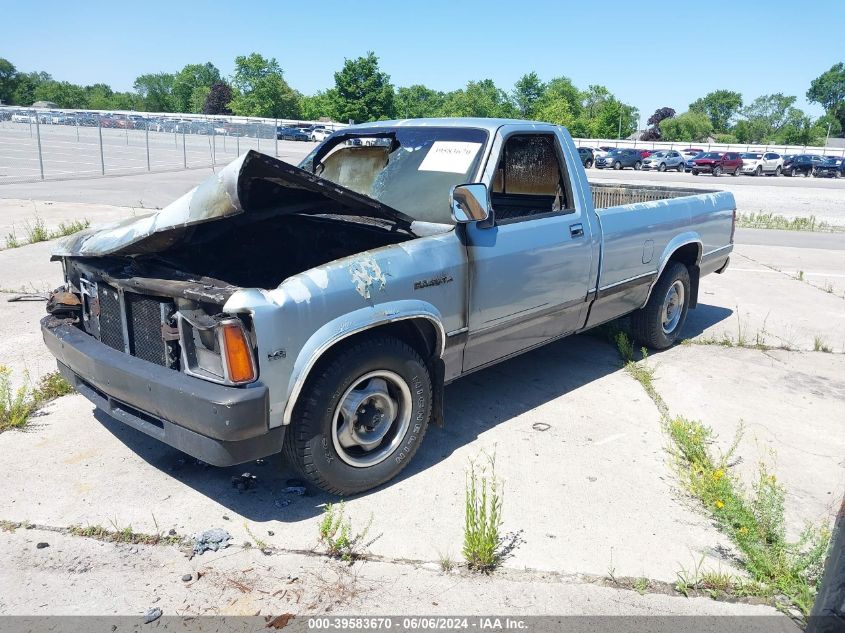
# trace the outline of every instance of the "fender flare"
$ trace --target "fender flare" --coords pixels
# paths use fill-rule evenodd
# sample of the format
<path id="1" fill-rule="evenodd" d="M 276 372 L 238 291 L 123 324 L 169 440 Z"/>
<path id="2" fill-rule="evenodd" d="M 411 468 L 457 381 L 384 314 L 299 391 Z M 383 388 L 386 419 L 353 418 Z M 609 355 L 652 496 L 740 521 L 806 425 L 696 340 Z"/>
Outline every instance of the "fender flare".
<path id="1" fill-rule="evenodd" d="M 651 283 L 646 297 L 641 307 L 644 307 L 650 299 L 653 289 L 659 280 L 672 257 L 680 248 L 693 244 L 697 245 L 698 251 L 693 265 L 697 267 L 700 265 L 703 249 L 703 243 L 701 238 L 697 232 L 691 231 L 682 233 L 671 240 L 667 245 L 662 254 L 655 278 Z"/>
<path id="2" fill-rule="evenodd" d="M 440 312 L 432 305 L 426 302 L 415 300 L 400 300 L 357 310 L 351 313 L 342 315 L 326 323 L 310 336 L 299 352 L 293 367 L 288 385 L 282 425 L 289 425 L 292 418 L 293 410 L 306 381 L 317 362 L 333 347 L 346 338 L 387 324 L 410 319 L 424 319 L 432 324 L 437 334 L 437 340 L 434 357 L 441 359 L 445 349 L 446 335 Z"/>

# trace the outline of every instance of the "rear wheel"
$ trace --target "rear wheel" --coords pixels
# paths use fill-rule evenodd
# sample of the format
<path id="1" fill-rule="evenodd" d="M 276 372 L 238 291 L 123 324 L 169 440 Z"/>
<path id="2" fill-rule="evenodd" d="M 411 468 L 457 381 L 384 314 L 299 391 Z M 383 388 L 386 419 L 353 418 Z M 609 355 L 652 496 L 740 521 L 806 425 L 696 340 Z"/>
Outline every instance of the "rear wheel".
<path id="1" fill-rule="evenodd" d="M 591 160 L 587 160 L 584 166 L 585 166 L 586 169 L 588 169 L 592 167 L 593 163 Z"/>
<path id="2" fill-rule="evenodd" d="M 621 170 L 622 168 L 621 162 L 617 161 L 614 164 L 614 169 L 617 170 Z"/>
<path id="3" fill-rule="evenodd" d="M 642 165 L 641 161 L 636 161 L 633 166 L 634 170 L 638 171 L 639 170 L 641 169 Z"/>
<path id="4" fill-rule="evenodd" d="M 782 171 L 782 167 L 778 165 L 774 173 L 774 174 L 776 177 L 781 175 Z"/>
<path id="5" fill-rule="evenodd" d="M 759 177 L 763 175 L 763 171 L 762 166 L 760 166 L 758 165 L 754 173 L 755 176 Z"/>
<path id="6" fill-rule="evenodd" d="M 370 489 L 391 480 L 403 469 L 419 448 L 427 428 L 432 409 L 432 384 L 426 364 L 416 351 L 397 337 L 379 335 L 339 349 L 318 366 L 304 388 L 297 403 L 291 427 L 286 435 L 284 450 L 286 458 L 303 476 L 322 489 L 334 494 L 349 495 Z"/>
<path id="7" fill-rule="evenodd" d="M 698 176 L 699 174 L 699 172 L 695 170 L 691 170 L 693 171 L 691 172 L 693 176 Z"/>
<path id="8" fill-rule="evenodd" d="M 739 176 L 741 171 L 741 167 L 737 167 L 732 174 L 735 177 Z"/>
<path id="9" fill-rule="evenodd" d="M 635 339 L 651 348 L 660 350 L 668 348 L 676 342 L 679 337 L 687 316 L 690 293 L 690 281 L 688 269 L 683 263 L 673 261 L 669 263 L 655 286 L 645 307 L 632 313 L 631 318 L 632 333 Z"/>
<path id="10" fill-rule="evenodd" d="M 685 170 L 685 166 L 684 162 L 681 162 L 677 167 L 678 174 L 679 173 L 683 173 Z"/>

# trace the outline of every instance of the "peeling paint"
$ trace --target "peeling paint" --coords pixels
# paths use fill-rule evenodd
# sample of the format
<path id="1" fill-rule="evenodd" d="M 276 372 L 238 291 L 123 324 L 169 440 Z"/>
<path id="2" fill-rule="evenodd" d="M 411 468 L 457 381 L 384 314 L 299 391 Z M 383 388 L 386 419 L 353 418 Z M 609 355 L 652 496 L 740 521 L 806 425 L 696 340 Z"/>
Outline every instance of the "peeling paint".
<path id="1" fill-rule="evenodd" d="M 318 268 L 307 271 L 304 273 L 319 289 L 324 290 L 328 287 L 329 281 L 328 273 L 323 269 Z"/>
<path id="2" fill-rule="evenodd" d="M 284 282 L 284 288 L 290 298 L 296 303 L 309 302 L 311 298 L 311 293 L 305 284 L 297 277 L 292 277 Z"/>
<path id="3" fill-rule="evenodd" d="M 370 256 L 355 259 L 348 268 L 353 283 L 357 292 L 365 299 L 371 299 L 373 287 L 382 292 L 386 286 L 386 279 L 384 274 L 376 261 Z"/>

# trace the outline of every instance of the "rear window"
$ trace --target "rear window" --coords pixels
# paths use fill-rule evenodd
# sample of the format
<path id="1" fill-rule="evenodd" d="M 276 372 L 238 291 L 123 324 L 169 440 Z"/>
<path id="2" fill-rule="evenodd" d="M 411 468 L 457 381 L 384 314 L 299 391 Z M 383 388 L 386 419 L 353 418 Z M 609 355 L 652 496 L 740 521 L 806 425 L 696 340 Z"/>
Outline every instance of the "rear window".
<path id="1" fill-rule="evenodd" d="M 763 158 L 761 153 L 756 153 L 751 152 L 747 153 L 744 153 L 740 155 L 744 159 L 759 159 Z"/>

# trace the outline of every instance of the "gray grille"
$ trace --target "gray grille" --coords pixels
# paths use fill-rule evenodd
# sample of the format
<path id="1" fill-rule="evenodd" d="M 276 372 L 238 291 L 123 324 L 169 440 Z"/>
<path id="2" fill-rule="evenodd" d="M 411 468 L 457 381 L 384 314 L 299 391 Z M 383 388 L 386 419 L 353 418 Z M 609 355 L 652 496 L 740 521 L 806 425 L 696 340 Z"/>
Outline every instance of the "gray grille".
<path id="1" fill-rule="evenodd" d="M 100 341 L 109 346 L 120 351 L 125 351 L 119 297 L 116 290 L 106 284 L 98 284 L 98 291 L 99 305 Z"/>
<path id="2" fill-rule="evenodd" d="M 169 315 L 171 303 L 143 295 L 128 292 L 124 294 L 126 304 L 127 321 L 130 339 L 130 352 L 137 357 L 164 366 L 169 366 L 167 346 L 162 337 L 162 308 L 166 310 L 165 314 Z"/>

